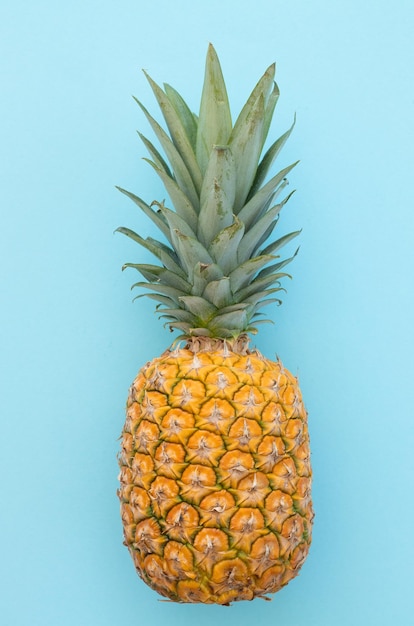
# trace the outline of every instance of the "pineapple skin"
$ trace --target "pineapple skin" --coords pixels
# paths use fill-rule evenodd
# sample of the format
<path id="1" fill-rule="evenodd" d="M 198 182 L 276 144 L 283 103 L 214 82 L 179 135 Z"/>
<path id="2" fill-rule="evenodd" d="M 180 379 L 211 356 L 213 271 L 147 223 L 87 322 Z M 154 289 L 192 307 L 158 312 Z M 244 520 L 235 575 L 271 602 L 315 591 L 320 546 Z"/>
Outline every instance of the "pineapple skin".
<path id="1" fill-rule="evenodd" d="M 125 544 L 128 548 L 139 576 L 155 591 L 174 602 L 229 604 L 234 601 L 251 600 L 278 591 L 299 573 L 310 547 L 313 512 L 310 493 L 312 477 L 307 416 L 297 379 L 279 361 L 273 362 L 254 350 L 250 351 L 246 341 L 230 342 L 203 338 L 191 340 L 184 348 L 170 349 L 144 366 L 130 388 L 120 456 L 120 497 Z"/>

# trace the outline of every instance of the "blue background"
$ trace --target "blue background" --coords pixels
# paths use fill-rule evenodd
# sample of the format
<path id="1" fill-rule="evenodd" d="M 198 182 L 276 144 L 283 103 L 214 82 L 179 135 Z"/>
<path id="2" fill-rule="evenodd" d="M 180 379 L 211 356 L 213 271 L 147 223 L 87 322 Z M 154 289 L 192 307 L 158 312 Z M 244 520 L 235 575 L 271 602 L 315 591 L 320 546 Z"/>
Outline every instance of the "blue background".
<path id="1" fill-rule="evenodd" d="M 412 595 L 413 533 L 413 282 L 414 6 L 410 0 L 283 1 L 161 0 L 157 2 L 73 0 L 69 2 L 2 0 L 0 21 L 1 115 L 1 386 L 1 547 L 0 622 L 6 626 L 165 624 L 172 626 L 268 623 L 280 626 L 413 625 Z M 280 168 L 300 157 L 301 162 L 289 178 L 298 191 L 284 210 L 279 233 L 303 227 L 300 253 L 291 268 L 293 274 L 283 306 L 274 311 L 275 326 L 264 326 L 256 345 L 271 358 L 276 352 L 293 372 L 299 374 L 309 413 L 313 452 L 316 523 L 312 551 L 299 577 L 269 602 L 238 603 L 229 608 L 165 604 L 137 578 L 122 539 L 117 497 L 117 450 L 127 388 L 141 365 L 165 349 L 171 340 L 153 313 L 153 302 L 144 298 L 132 305 L 129 287 L 135 276 L 119 270 L 123 262 L 147 259 L 145 251 L 113 231 L 119 224 L 138 229 L 144 236 L 154 234 L 152 226 L 113 186 L 122 185 L 149 201 L 166 197 L 159 182 L 141 157 L 146 153 L 134 131 L 149 129 L 131 93 L 156 112 L 154 100 L 140 68 L 146 68 L 157 82 L 171 82 L 196 109 L 199 101 L 207 42 L 212 41 L 220 56 L 235 113 L 265 68 L 276 59 L 281 97 L 271 136 L 275 139 L 289 126 L 296 110 L 297 126 L 279 161 Z"/>

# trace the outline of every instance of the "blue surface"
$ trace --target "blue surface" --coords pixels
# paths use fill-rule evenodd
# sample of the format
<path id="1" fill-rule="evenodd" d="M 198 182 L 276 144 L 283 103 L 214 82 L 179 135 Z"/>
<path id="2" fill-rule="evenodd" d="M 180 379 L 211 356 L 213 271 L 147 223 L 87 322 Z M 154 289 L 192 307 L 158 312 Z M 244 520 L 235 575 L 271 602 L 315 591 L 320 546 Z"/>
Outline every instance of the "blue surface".
<path id="1" fill-rule="evenodd" d="M 380 626 L 413 624 L 412 598 L 413 528 L 413 272 L 414 6 L 411 1 L 266 1 L 244 2 L 211 0 L 207 3 L 179 0 L 62 3 L 17 0 L 1 3 L 0 37 L 1 97 L 1 314 L 1 500 L 0 529 L 1 552 L 0 621 L 3 626 L 102 626 L 145 623 L 174 626 L 266 623 L 281 626 Z M 127 389 L 139 366 L 167 347 L 171 336 L 160 327 L 149 299 L 132 304 L 129 289 L 134 275 L 120 272 L 122 262 L 144 260 L 143 251 L 112 230 L 123 224 L 153 235 L 152 225 L 113 187 L 120 184 L 149 200 L 166 197 L 156 177 L 140 157 L 146 153 L 134 131 L 149 129 L 131 94 L 139 96 L 154 112 L 155 103 L 140 69 L 145 67 L 158 82 L 167 81 L 184 93 L 195 109 L 199 100 L 207 42 L 213 41 L 221 59 L 235 113 L 266 66 L 276 59 L 281 96 L 272 138 L 285 131 L 297 111 L 297 127 L 279 162 L 281 167 L 300 157 L 301 163 L 289 179 L 297 190 L 280 221 L 280 233 L 303 226 L 300 254 L 290 268 L 294 276 L 282 307 L 274 311 L 276 326 L 264 326 L 256 345 L 270 357 L 277 352 L 288 367 L 299 374 L 310 417 L 314 469 L 315 535 L 311 553 L 299 577 L 269 602 L 238 603 L 230 608 L 164 604 L 137 577 L 122 541 L 117 498 L 117 450 Z"/>

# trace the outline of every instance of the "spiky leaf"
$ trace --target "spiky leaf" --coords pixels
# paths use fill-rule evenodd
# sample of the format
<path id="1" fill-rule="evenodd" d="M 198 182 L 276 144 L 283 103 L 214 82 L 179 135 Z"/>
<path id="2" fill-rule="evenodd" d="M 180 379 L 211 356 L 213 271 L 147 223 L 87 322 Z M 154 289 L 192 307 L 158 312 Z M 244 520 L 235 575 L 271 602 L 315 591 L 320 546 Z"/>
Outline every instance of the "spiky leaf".
<path id="1" fill-rule="evenodd" d="M 185 128 L 176 110 L 169 99 L 163 91 L 145 71 L 144 73 L 147 79 L 157 100 L 171 135 L 173 142 L 186 165 L 192 177 L 194 184 L 198 190 L 200 190 L 202 181 L 201 173 L 194 154 L 193 148 L 189 139 Z"/>
<path id="2" fill-rule="evenodd" d="M 195 117 L 182 97 L 173 87 L 166 83 L 164 83 L 165 92 L 176 112 L 179 118 L 194 152 L 196 148 L 197 130 L 197 122 Z"/>
<path id="3" fill-rule="evenodd" d="M 236 169 L 237 183 L 236 194 L 234 204 L 234 212 L 237 213 L 244 204 L 256 174 L 263 143 L 264 103 L 264 96 L 261 94 L 244 120 L 244 123 L 240 124 L 233 132 L 229 144 L 233 153 Z"/>
<path id="4" fill-rule="evenodd" d="M 223 146 L 214 146 L 209 161 L 200 196 L 200 210 L 197 233 L 199 239 L 207 247 L 220 231 L 232 224 L 236 189 L 236 175 L 233 156 L 230 148 Z"/>
<path id="5" fill-rule="evenodd" d="M 227 92 L 219 60 L 213 47 L 210 43 L 208 50 L 206 62 L 205 75 L 201 99 L 200 110 L 198 121 L 197 142 L 196 150 L 197 160 L 202 173 L 206 171 L 211 151 L 214 145 L 227 145 L 232 129 L 232 125 L 231 116 Z"/>

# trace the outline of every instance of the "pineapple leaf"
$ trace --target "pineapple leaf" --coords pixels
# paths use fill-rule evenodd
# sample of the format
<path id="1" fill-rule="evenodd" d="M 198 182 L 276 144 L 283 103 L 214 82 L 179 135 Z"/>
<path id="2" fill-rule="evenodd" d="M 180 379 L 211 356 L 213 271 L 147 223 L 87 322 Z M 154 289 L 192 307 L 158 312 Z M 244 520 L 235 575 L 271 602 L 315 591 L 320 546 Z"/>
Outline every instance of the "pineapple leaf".
<path id="1" fill-rule="evenodd" d="M 197 234 L 200 240 L 208 247 L 217 234 L 222 230 L 232 224 L 233 220 L 233 211 L 236 187 L 236 179 L 233 156 L 229 148 L 225 146 L 214 146 L 211 153 L 200 196 L 200 210 Z"/>
<path id="2" fill-rule="evenodd" d="M 194 315 L 188 311 L 181 308 L 172 308 L 174 309 L 169 308 L 167 309 L 163 308 L 159 310 L 164 314 L 159 316 L 162 317 L 182 322 L 193 323 L 194 319 Z"/>
<path id="3" fill-rule="evenodd" d="M 191 328 L 190 327 L 189 334 L 191 336 L 201 336 L 210 337 L 212 336 L 211 331 L 206 327 L 193 328 L 195 327 Z M 182 338 L 186 338 L 185 335 L 184 337 L 180 337 Z"/>
<path id="4" fill-rule="evenodd" d="M 131 199 L 136 205 L 140 207 L 143 212 L 151 219 L 167 239 L 167 240 L 171 242 L 171 238 L 169 229 L 167 225 L 160 215 L 160 214 L 156 212 L 140 198 L 132 193 L 118 186 L 116 188 L 122 193 Z"/>
<path id="5" fill-rule="evenodd" d="M 128 268 L 135 269 L 141 273 L 147 281 L 154 283 L 158 281 L 158 273 L 161 268 L 162 267 L 149 264 L 139 264 L 125 263 L 122 267 L 122 271 Z"/>
<path id="6" fill-rule="evenodd" d="M 181 119 L 172 103 L 164 92 L 146 72 L 144 72 L 156 98 L 162 112 L 173 142 L 190 172 L 192 179 L 197 190 L 199 192 L 201 188 L 202 179 L 200 169 L 197 163 L 194 152 L 185 128 L 182 123 Z"/>
<path id="7" fill-rule="evenodd" d="M 221 309 L 232 302 L 232 293 L 230 287 L 230 280 L 228 277 L 224 277 L 216 281 L 209 282 L 203 293 L 203 297 L 210 302 L 219 309 Z"/>
<path id="8" fill-rule="evenodd" d="M 170 235 L 173 244 L 176 250 L 178 246 L 177 239 L 175 231 L 178 230 L 183 234 L 192 238 L 196 238 L 194 231 L 190 227 L 185 220 L 181 218 L 178 214 L 164 206 L 165 205 L 160 205 L 160 211 L 164 217 L 168 224 L 170 231 Z"/>
<path id="9" fill-rule="evenodd" d="M 255 194 L 262 184 L 266 177 L 270 168 L 282 149 L 294 128 L 296 121 L 296 114 L 293 123 L 289 130 L 284 133 L 280 138 L 273 143 L 267 151 L 260 163 L 257 169 L 256 175 L 249 194 L 249 200 Z"/>
<path id="10" fill-rule="evenodd" d="M 135 269 L 141 273 L 148 281 L 158 284 L 162 284 L 173 287 L 180 290 L 184 293 L 190 293 L 192 286 L 180 276 L 171 271 L 159 266 L 156 266 L 148 264 L 138 264 L 126 263 L 122 269 L 130 268 Z"/>
<path id="11" fill-rule="evenodd" d="M 257 244 L 252 252 L 251 257 L 256 256 L 257 256 L 257 251 L 259 247 L 260 246 L 269 239 L 273 232 L 278 222 L 279 216 L 277 216 L 277 218 L 272 222 L 270 224 L 266 230 L 262 235 L 258 241 Z"/>
<path id="12" fill-rule="evenodd" d="M 230 273 L 231 288 L 233 293 L 237 292 L 251 282 L 251 278 L 264 266 L 273 260 L 275 256 L 269 255 L 263 255 L 249 260 L 243 263 Z"/>
<path id="13" fill-rule="evenodd" d="M 170 197 L 178 215 L 183 218 L 192 229 L 194 232 L 197 228 L 197 215 L 192 204 L 175 180 L 171 179 L 167 174 L 154 163 L 148 160 L 161 179 Z"/>
<path id="14" fill-rule="evenodd" d="M 189 280 L 192 281 L 194 270 L 199 263 L 199 262 L 208 265 L 214 262 L 213 260 L 202 244 L 195 238 L 188 236 L 176 229 L 175 233 L 177 240 L 179 255 L 186 268 Z"/>
<path id="15" fill-rule="evenodd" d="M 182 187 L 183 191 L 192 203 L 195 210 L 198 211 L 199 204 L 198 193 L 186 164 L 176 147 L 167 134 L 158 123 L 150 114 L 140 101 L 134 98 L 137 103 L 143 111 L 153 130 L 164 150 L 169 162 L 171 165 L 178 183 Z M 158 169 L 161 169 L 168 178 L 172 176 L 165 170 L 164 166 L 156 163 Z"/>
<path id="16" fill-rule="evenodd" d="M 277 272 L 291 262 L 297 255 L 299 251 L 299 247 L 298 247 L 295 252 L 292 256 L 268 267 L 260 271 L 257 277 L 259 279 L 271 273 Z"/>
<path id="17" fill-rule="evenodd" d="M 229 143 L 235 160 L 237 182 L 236 195 L 234 203 L 234 212 L 238 212 L 243 206 L 247 197 L 255 176 L 258 165 L 263 144 L 264 97 L 261 93 L 248 115 L 244 118 L 244 122 L 234 129 Z"/>
<path id="18" fill-rule="evenodd" d="M 240 334 L 240 329 L 244 329 L 248 322 L 248 316 L 246 310 L 240 310 L 232 312 L 221 314 L 215 316 L 211 323 L 211 327 L 213 331 L 219 335 L 219 329 L 223 330 L 224 329 L 231 332 L 232 330 L 237 331 L 237 334 Z"/>
<path id="19" fill-rule="evenodd" d="M 245 332 L 250 333 L 255 335 L 258 333 L 258 329 L 256 327 L 257 325 L 264 324 L 270 324 L 274 325 L 274 324 L 273 320 L 267 319 L 263 319 L 265 320 L 255 320 L 254 322 L 255 326 L 249 326 L 246 330 Z"/>
<path id="20" fill-rule="evenodd" d="M 245 224 L 247 229 L 255 221 L 260 214 L 263 206 L 269 199 L 275 191 L 278 186 L 284 186 L 284 180 L 288 173 L 297 165 L 298 161 L 297 161 L 279 172 L 258 191 L 251 197 L 238 214 L 238 216 Z"/>
<path id="21" fill-rule="evenodd" d="M 152 158 L 157 166 L 164 170 L 167 175 L 173 178 L 173 174 L 170 169 L 169 166 L 162 156 L 152 143 L 152 142 L 145 137 L 142 133 L 138 132 L 140 138 L 146 147 Z"/>
<path id="22" fill-rule="evenodd" d="M 188 295 L 190 296 L 181 296 L 179 297 L 179 301 L 183 303 L 187 310 L 189 311 L 201 321 L 207 323 L 217 310 L 217 309 L 214 305 L 203 298 L 198 296 Z"/>
<path id="23" fill-rule="evenodd" d="M 243 327 L 242 331 L 236 328 L 232 329 L 226 328 L 227 327 L 214 326 L 214 329 L 210 330 L 208 336 L 213 337 L 224 339 L 236 339 L 241 332 L 247 332 L 247 329 Z"/>
<path id="24" fill-rule="evenodd" d="M 269 131 L 269 130 L 273 116 L 276 105 L 280 95 L 280 91 L 275 81 L 273 84 L 273 89 L 268 98 L 266 105 L 264 117 L 263 140 L 263 146 L 265 142 Z"/>
<path id="25" fill-rule="evenodd" d="M 202 173 L 206 171 L 211 151 L 214 145 L 227 145 L 231 133 L 232 127 L 231 115 L 226 88 L 219 60 L 213 46 L 210 44 L 208 50 L 206 62 L 205 75 L 201 99 L 198 123 L 196 153 L 198 162 Z"/>
<path id="26" fill-rule="evenodd" d="M 218 280 L 223 277 L 223 273 L 221 269 L 217 264 L 213 263 L 205 264 L 199 263 L 196 268 L 199 272 L 202 277 L 207 281 Z"/>
<path id="27" fill-rule="evenodd" d="M 198 262 L 194 268 L 192 281 L 193 285 L 192 293 L 195 295 L 202 295 L 208 283 L 223 278 L 223 273 L 220 267 L 213 263 L 209 264 L 205 264 Z"/>
<path id="28" fill-rule="evenodd" d="M 162 305 L 169 307 L 174 307 L 178 304 L 176 302 L 167 296 L 161 294 L 153 293 L 142 293 L 144 294 L 139 294 L 134 297 L 132 301 L 145 297 L 147 297 L 160 303 L 156 307 L 157 311 Z"/>
<path id="29" fill-rule="evenodd" d="M 250 303 L 246 302 L 238 302 L 240 303 L 233 304 L 225 307 L 220 310 L 220 314 L 230 313 L 247 309 L 250 305 Z"/>
<path id="30" fill-rule="evenodd" d="M 234 125 L 232 136 L 239 134 L 239 128 L 245 124 L 246 119 L 250 114 L 260 95 L 262 95 L 266 104 L 268 99 L 270 90 L 274 82 L 275 70 L 275 63 L 269 66 L 254 88 L 239 115 Z M 263 144 L 265 139 L 263 138 Z"/>
<path id="31" fill-rule="evenodd" d="M 131 290 L 137 288 L 142 288 L 155 291 L 159 294 L 164 295 L 170 298 L 177 304 L 179 304 L 179 299 L 182 295 L 182 291 L 166 285 L 154 284 L 146 282 L 138 282 L 131 285 Z"/>
<path id="32" fill-rule="evenodd" d="M 291 278 L 290 274 L 282 273 L 272 273 L 274 274 L 269 274 L 260 278 L 256 278 L 248 285 L 242 289 L 238 292 L 234 294 L 234 297 L 241 301 L 247 300 L 256 293 L 258 293 L 262 290 L 264 290 L 271 285 L 278 285 L 281 278 Z"/>
<path id="33" fill-rule="evenodd" d="M 180 338 L 186 338 L 190 335 L 191 335 L 192 330 L 192 326 L 190 323 L 186 322 L 180 322 L 176 321 L 178 322 L 169 322 L 165 325 L 169 326 L 171 331 L 175 328 L 176 329 L 183 331 L 185 334 L 177 338 L 177 342 Z"/>
<path id="34" fill-rule="evenodd" d="M 275 220 L 283 206 L 283 203 L 276 205 L 267 211 L 250 229 L 243 237 L 238 248 L 238 261 L 242 263 L 251 257 L 253 252 L 255 251 L 260 244 L 262 236 L 268 232 L 268 228 L 275 225 Z"/>
<path id="35" fill-rule="evenodd" d="M 166 83 L 164 83 L 165 92 L 176 112 L 180 120 L 188 138 L 194 153 L 196 149 L 197 127 L 197 123 L 195 117 L 182 97 L 173 87 Z"/>
<path id="36" fill-rule="evenodd" d="M 287 234 L 275 241 L 270 244 L 265 248 L 261 250 L 259 254 L 272 254 L 284 246 L 300 234 L 303 231 L 299 230 Z"/>
<path id="37" fill-rule="evenodd" d="M 226 275 L 234 269 L 237 262 L 237 252 L 239 244 L 243 236 L 245 228 L 243 223 L 234 215 L 234 223 L 219 232 L 211 243 L 208 250 L 212 257 L 221 268 Z"/>
<path id="38" fill-rule="evenodd" d="M 166 268 L 185 278 L 187 277 L 185 273 L 178 263 L 177 257 L 173 250 L 172 250 L 163 244 L 151 238 L 144 239 L 129 228 L 119 227 L 115 231 L 125 235 L 141 245 L 148 250 L 161 261 Z"/>
<path id="39" fill-rule="evenodd" d="M 261 302 L 265 300 L 268 296 L 280 291 L 286 291 L 279 286 L 273 288 L 260 291 L 255 293 L 243 299 L 252 305 L 256 305 Z"/>
<path id="40" fill-rule="evenodd" d="M 254 318 L 258 316 L 264 315 L 261 311 L 262 308 L 268 305 L 276 303 L 278 307 L 282 304 L 282 300 L 278 298 L 269 298 L 262 300 L 257 302 L 257 303 L 252 309 L 252 314 L 253 312 L 252 318 Z"/>

